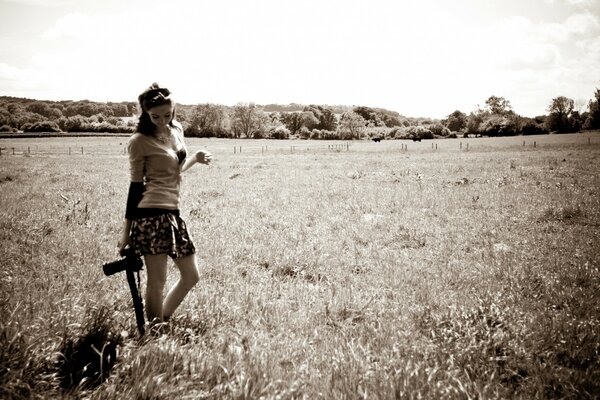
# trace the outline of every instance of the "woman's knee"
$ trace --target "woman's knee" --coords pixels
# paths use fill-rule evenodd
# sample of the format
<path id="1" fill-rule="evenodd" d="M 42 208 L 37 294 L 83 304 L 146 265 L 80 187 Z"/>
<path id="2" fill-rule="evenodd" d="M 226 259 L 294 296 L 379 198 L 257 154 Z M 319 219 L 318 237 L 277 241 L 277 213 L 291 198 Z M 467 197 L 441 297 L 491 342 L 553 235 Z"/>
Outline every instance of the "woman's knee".
<path id="1" fill-rule="evenodd" d="M 167 264 L 167 260 L 166 255 L 154 255 L 152 256 L 146 256 L 145 258 L 147 273 L 147 286 L 153 290 L 162 291 L 166 284 L 167 276 L 166 272 Z"/>
<path id="2" fill-rule="evenodd" d="M 181 281 L 188 287 L 193 287 L 199 282 L 200 278 L 197 262 L 195 255 L 192 255 L 176 260 L 176 263 L 179 269 L 181 277 Z"/>

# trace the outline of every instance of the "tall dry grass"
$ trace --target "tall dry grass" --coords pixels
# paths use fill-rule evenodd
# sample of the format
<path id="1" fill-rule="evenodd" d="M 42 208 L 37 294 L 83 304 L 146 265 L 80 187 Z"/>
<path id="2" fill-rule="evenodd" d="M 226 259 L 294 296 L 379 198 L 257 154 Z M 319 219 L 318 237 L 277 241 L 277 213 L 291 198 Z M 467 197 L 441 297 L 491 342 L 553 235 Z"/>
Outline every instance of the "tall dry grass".
<path id="1" fill-rule="evenodd" d="M 599 181 L 600 147 L 567 135 L 563 146 L 558 139 L 524 148 L 517 140 L 471 140 L 470 151 L 458 151 L 458 141 L 443 141 L 435 152 L 428 143 L 410 144 L 407 152 L 395 143 L 353 143 L 347 151 L 325 145 L 291 150 L 288 142 L 238 142 L 246 151 L 233 153 L 231 141 L 190 140 L 191 149 L 206 147 L 213 152 L 217 161 L 209 168 L 195 167 L 185 175 L 182 196 L 183 211 L 200 253 L 202 280 L 179 309 L 165 334 L 137 338 L 125 276 L 103 277 L 100 265 L 114 259 L 128 183 L 127 160 L 114 142 L 103 155 L 32 154 L 0 157 L 1 253 L 0 398 L 73 397 L 108 398 L 590 398 L 600 397 L 600 365 Z M 78 347 L 92 342 L 94 350 L 85 369 L 78 366 Z"/>

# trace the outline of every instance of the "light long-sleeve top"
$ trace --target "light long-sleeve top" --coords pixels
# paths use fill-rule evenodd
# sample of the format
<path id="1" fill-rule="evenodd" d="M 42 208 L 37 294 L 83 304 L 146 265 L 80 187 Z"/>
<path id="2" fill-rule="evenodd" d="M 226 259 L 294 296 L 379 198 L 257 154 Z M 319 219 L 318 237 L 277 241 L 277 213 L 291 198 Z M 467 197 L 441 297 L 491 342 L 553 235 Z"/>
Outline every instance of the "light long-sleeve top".
<path id="1" fill-rule="evenodd" d="M 135 133 L 128 142 L 128 148 L 130 167 L 131 184 L 126 215 L 127 219 L 134 219 L 143 213 L 144 209 L 179 210 L 181 175 L 181 166 L 186 157 L 186 152 L 181 125 L 176 124 L 172 131 L 176 135 L 177 150 L 173 149 L 170 145 L 160 142 L 156 137 L 139 133 Z M 140 187 L 142 193 L 140 198 Z"/>

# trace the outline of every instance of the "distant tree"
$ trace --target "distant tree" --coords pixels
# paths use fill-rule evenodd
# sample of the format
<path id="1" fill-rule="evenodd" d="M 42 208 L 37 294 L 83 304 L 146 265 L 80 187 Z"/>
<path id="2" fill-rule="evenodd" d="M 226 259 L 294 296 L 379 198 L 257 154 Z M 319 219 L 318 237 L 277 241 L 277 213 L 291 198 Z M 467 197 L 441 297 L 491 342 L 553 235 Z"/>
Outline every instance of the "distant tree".
<path id="1" fill-rule="evenodd" d="M 269 118 L 266 114 L 253 103 L 238 103 L 233 107 L 232 120 L 232 129 L 235 136 L 239 138 L 243 135 L 248 138 L 252 138 L 263 137 Z"/>
<path id="2" fill-rule="evenodd" d="M 360 115 L 354 112 L 344 112 L 341 116 L 340 121 L 338 127 L 338 131 L 342 139 L 360 139 L 366 126 L 366 122 L 364 118 Z"/>
<path id="3" fill-rule="evenodd" d="M 207 104 L 197 105 L 193 118 L 190 124 L 190 127 L 197 132 L 197 136 L 208 137 L 220 136 L 225 130 L 225 123 L 227 116 L 226 110 L 223 106 L 211 104 Z"/>
<path id="4" fill-rule="evenodd" d="M 600 129 L 600 89 L 596 89 L 595 95 L 595 99 L 590 101 L 588 107 L 588 114 L 583 125 L 584 129 Z"/>
<path id="5" fill-rule="evenodd" d="M 467 125 L 468 119 L 466 114 L 458 110 L 456 110 L 447 117 L 444 121 L 445 126 L 452 132 L 459 132 L 463 130 Z"/>
<path id="6" fill-rule="evenodd" d="M 313 129 L 326 130 L 336 130 L 337 120 L 333 111 L 329 108 L 317 105 L 310 105 L 305 107 L 304 107 L 303 111 L 310 111 L 319 122 Z M 305 125 L 306 127 L 310 129 L 310 126 Z"/>
<path id="7" fill-rule="evenodd" d="M 24 125 L 28 123 L 32 123 L 40 122 L 45 120 L 45 118 L 39 114 L 25 111 L 21 113 L 11 115 L 10 123 L 9 124 L 14 127 L 22 130 Z"/>
<path id="8" fill-rule="evenodd" d="M 282 112 L 279 117 L 281 121 L 289 131 L 291 135 L 295 135 L 299 131 L 303 125 L 302 114 L 301 112 Z"/>
<path id="9" fill-rule="evenodd" d="M 491 95 L 486 101 L 486 107 L 489 112 L 493 114 L 506 115 L 504 114 L 512 113 L 512 108 L 509 101 L 502 97 Z"/>
<path id="10" fill-rule="evenodd" d="M 365 120 L 368 125 L 376 127 L 386 126 L 381 117 L 382 113 L 378 110 L 369 107 L 361 106 L 353 108 L 353 112 L 359 115 Z"/>
<path id="11" fill-rule="evenodd" d="M 68 117 L 77 115 L 81 115 L 87 117 L 97 114 L 99 112 L 99 108 L 97 104 L 85 100 L 80 102 L 75 102 L 69 105 L 65 108 L 64 115 Z"/>
<path id="12" fill-rule="evenodd" d="M 52 107 L 48 104 L 44 102 L 38 101 L 34 101 L 25 107 L 27 111 L 41 115 L 46 118 L 54 119 L 58 118 L 63 114 L 59 111 Z"/>
<path id="13" fill-rule="evenodd" d="M 126 117 L 131 115 L 128 108 L 127 104 L 123 103 L 112 103 L 110 102 L 106 105 L 111 108 L 112 112 L 112 115 L 116 117 Z"/>
<path id="14" fill-rule="evenodd" d="M 564 96 L 560 96 L 553 99 L 548 109 L 549 113 L 545 122 L 547 128 L 551 131 L 555 131 L 561 133 L 574 132 L 578 130 L 576 121 L 573 117 L 574 107 L 574 100 Z"/>
<path id="15" fill-rule="evenodd" d="M 466 131 L 465 135 L 469 134 L 474 135 L 480 135 L 480 126 L 483 122 L 484 118 L 485 117 L 489 116 L 489 112 L 477 109 L 479 110 L 470 113 L 467 119 Z"/>
<path id="16" fill-rule="evenodd" d="M 311 130 L 319 126 L 320 121 L 319 120 L 312 111 L 302 111 L 301 116 L 302 126 L 308 128 L 306 129 Z"/>

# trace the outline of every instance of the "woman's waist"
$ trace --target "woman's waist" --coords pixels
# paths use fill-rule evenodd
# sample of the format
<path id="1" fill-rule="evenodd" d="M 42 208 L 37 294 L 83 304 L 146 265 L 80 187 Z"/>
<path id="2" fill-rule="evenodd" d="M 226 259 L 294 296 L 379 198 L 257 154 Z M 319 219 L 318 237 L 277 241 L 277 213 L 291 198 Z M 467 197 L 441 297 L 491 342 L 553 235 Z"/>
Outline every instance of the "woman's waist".
<path id="1" fill-rule="evenodd" d="M 181 215 L 179 209 L 157 208 L 150 208 L 138 207 L 136 214 L 136 219 L 147 218 L 154 217 L 166 214 L 172 214 L 177 216 Z"/>

